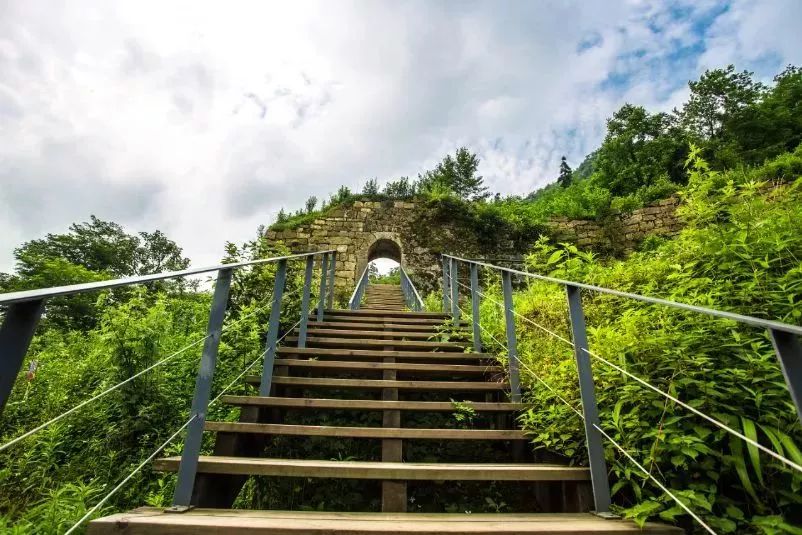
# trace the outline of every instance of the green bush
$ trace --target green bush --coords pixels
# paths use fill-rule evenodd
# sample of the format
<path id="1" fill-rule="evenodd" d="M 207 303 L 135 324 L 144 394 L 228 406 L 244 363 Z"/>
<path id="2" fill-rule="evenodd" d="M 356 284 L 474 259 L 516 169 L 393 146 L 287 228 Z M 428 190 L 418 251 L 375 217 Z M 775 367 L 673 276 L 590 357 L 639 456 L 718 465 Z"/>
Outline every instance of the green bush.
<path id="1" fill-rule="evenodd" d="M 529 271 L 621 290 L 797 324 L 802 323 L 802 183 L 797 172 L 792 182 L 769 189 L 740 172 L 711 172 L 692 150 L 688 186 L 681 194 L 685 201 L 680 211 L 688 226 L 673 240 L 659 240 L 624 260 L 606 262 L 569 244 L 554 245 L 542 239 L 527 259 Z M 590 350 L 799 464 L 802 460 L 802 431 L 766 331 L 733 322 L 626 299 L 584 291 Z M 603 428 L 719 533 L 802 533 L 802 475 L 628 378 L 601 361 L 592 359 Z M 535 374 L 578 409 L 580 403 L 572 347 L 534 324 L 568 339 L 569 333 L 564 290 L 560 285 L 532 280 L 514 296 L 516 312 L 532 321 L 517 321 L 518 346 L 522 361 L 522 379 L 531 408 L 521 418 L 536 447 L 563 454 L 572 464 L 587 462 L 581 420 L 535 378 Z M 607 442 L 606 451 L 615 503 L 621 513 L 640 522 L 652 517 L 690 527 L 693 523 L 670 497 L 661 492 Z M 497 304 L 485 298 L 480 309 L 489 347 L 503 356 L 504 318 Z M 485 293 L 496 302 L 502 301 L 497 275 L 484 272 Z M 784 155 L 749 175 L 769 177 L 792 158 Z M 426 304 L 439 309 L 439 301 L 430 297 Z"/>

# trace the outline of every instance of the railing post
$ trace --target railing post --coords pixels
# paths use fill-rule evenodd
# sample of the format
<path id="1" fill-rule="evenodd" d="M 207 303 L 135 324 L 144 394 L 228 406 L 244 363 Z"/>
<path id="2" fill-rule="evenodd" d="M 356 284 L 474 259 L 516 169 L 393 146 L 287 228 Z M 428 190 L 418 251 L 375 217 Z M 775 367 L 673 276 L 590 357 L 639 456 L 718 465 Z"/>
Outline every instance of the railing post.
<path id="1" fill-rule="evenodd" d="M 308 255 L 306 261 L 304 283 L 301 307 L 301 314 L 299 328 L 298 342 L 297 347 L 304 348 L 306 343 L 307 330 L 309 311 L 311 284 L 313 275 L 314 255 Z"/>
<path id="2" fill-rule="evenodd" d="M 205 422 L 215 369 L 222 328 L 225 317 L 233 271 L 232 269 L 221 269 L 218 274 L 207 327 L 207 337 L 205 341 L 198 371 L 191 411 L 192 420 L 189 425 L 183 449 L 173 501 L 173 506 L 177 508 L 188 507 L 191 502 Z"/>
<path id="3" fill-rule="evenodd" d="M 327 306 L 329 309 L 333 308 L 334 297 L 335 289 L 335 274 L 337 254 L 336 251 L 331 253 L 331 258 L 329 268 L 329 274 L 328 295 Z"/>
<path id="4" fill-rule="evenodd" d="M 584 420 L 584 425 L 588 452 L 595 509 L 596 513 L 608 513 L 611 501 L 609 483 L 604 453 L 602 435 L 593 425 L 600 425 L 591 364 L 589 355 L 585 320 L 582 305 L 580 288 L 572 285 L 566 285 L 568 305 L 577 367 Z"/>
<path id="5" fill-rule="evenodd" d="M 287 260 L 279 260 L 275 278 L 271 309 L 267 334 L 266 337 L 266 347 L 261 381 L 259 391 L 260 396 L 269 396 L 272 383 L 272 377 L 275 358 L 278 335 L 280 324 L 281 303 L 286 279 L 287 264 Z"/>
<path id="6" fill-rule="evenodd" d="M 502 273 L 502 280 L 505 314 L 505 324 L 507 343 L 509 366 L 509 376 L 511 395 L 511 401 L 516 403 L 521 401 L 521 395 L 517 346 L 517 341 L 512 294 L 511 273 L 505 270 Z"/>
<path id="7" fill-rule="evenodd" d="M 329 253 L 324 253 L 323 256 L 321 266 L 321 276 L 319 292 L 319 297 L 317 313 L 317 322 L 323 322 L 325 305 L 328 270 L 328 263 Z"/>
<path id="8" fill-rule="evenodd" d="M 451 258 L 450 272 L 451 278 L 451 294 L 450 298 L 451 308 L 451 313 L 454 323 L 457 324 L 460 318 L 458 279 L 458 271 L 459 269 L 458 262 L 455 258 Z"/>
<path id="9" fill-rule="evenodd" d="M 771 340 L 781 366 L 782 371 L 799 419 L 802 423 L 802 347 L 797 336 L 791 333 L 786 332 L 773 329 L 769 329 Z"/>
<path id="10" fill-rule="evenodd" d="M 44 299 L 10 304 L 0 330 L 0 414 L 1 414 L 10 395 L 39 321 L 44 307 Z"/>
<path id="11" fill-rule="evenodd" d="M 450 277 L 449 270 L 450 264 L 450 260 L 444 255 L 442 255 L 443 275 L 442 294 L 443 292 L 443 312 L 449 312 L 450 306 L 450 288 L 449 283 Z"/>
<path id="12" fill-rule="evenodd" d="M 478 293 L 478 266 L 474 263 L 470 263 L 470 278 L 471 292 L 472 312 L 473 340 L 474 352 L 478 353 L 482 353 L 482 348 L 480 326 L 480 305 Z"/>

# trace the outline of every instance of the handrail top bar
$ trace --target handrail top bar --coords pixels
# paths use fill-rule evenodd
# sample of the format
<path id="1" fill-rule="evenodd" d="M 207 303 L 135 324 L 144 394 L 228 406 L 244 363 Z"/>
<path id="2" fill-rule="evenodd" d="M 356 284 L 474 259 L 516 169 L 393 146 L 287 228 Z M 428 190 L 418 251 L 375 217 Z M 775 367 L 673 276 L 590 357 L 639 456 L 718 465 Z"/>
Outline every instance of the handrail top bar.
<path id="1" fill-rule="evenodd" d="M 353 304 L 359 290 L 361 281 L 362 281 L 368 272 L 369 267 L 371 262 L 367 262 L 366 266 L 358 280 L 354 290 L 349 301 L 349 306 Z"/>
<path id="2" fill-rule="evenodd" d="M 802 335 L 802 327 L 772 320 L 767 320 L 755 317 L 729 312 L 657 298 L 645 296 L 598 286 L 551 277 L 499 266 L 475 260 L 467 259 L 447 254 L 441 253 L 443 257 L 452 258 L 457 260 L 507 272 L 567 286 L 571 286 L 601 293 L 612 295 L 689 311 L 726 319 L 749 325 L 798 335 Z"/>
<path id="3" fill-rule="evenodd" d="M 70 295 L 105 289 L 131 285 L 217 271 L 224 269 L 236 269 L 242 267 L 318 255 L 333 252 L 333 250 L 312 252 L 241 262 L 194 268 L 183 270 L 94 282 L 6 293 L 0 293 L 0 305 L 32 301 L 59 296 Z"/>
<path id="4" fill-rule="evenodd" d="M 422 306 L 424 305 L 423 301 L 414 284 L 412 284 L 411 280 L 408 275 L 406 271 L 401 264 L 399 264 L 399 268 L 400 270 L 409 281 L 418 303 Z"/>

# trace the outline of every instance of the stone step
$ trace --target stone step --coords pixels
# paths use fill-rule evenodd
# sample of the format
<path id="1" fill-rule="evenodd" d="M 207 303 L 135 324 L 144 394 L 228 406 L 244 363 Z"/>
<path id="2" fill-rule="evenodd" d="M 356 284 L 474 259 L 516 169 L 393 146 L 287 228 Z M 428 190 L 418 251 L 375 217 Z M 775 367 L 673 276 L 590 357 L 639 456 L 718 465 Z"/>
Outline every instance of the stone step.
<path id="1" fill-rule="evenodd" d="M 410 411 L 453 412 L 457 410 L 453 402 L 403 401 L 396 401 L 349 399 L 338 399 L 244 396 L 225 395 L 221 397 L 222 402 L 231 405 L 273 407 L 299 409 L 325 409 L 371 411 L 398 410 Z M 471 407 L 475 412 L 517 412 L 527 409 L 526 405 L 522 403 L 500 402 L 459 402 Z"/>
<path id="2" fill-rule="evenodd" d="M 304 359 L 288 359 L 280 358 L 275 360 L 275 366 L 285 366 L 300 369 L 349 372 L 354 371 L 376 371 L 393 370 L 401 372 L 413 372 L 421 374 L 452 374 L 456 375 L 467 374 L 486 374 L 503 373 L 503 369 L 499 366 L 466 365 L 452 364 L 410 363 L 395 363 L 348 361 L 324 361 Z"/>
<path id="3" fill-rule="evenodd" d="M 419 480 L 430 481 L 585 481 L 589 479 L 588 468 L 546 464 L 477 463 L 417 463 L 283 459 L 211 456 L 199 456 L 198 473 L 295 477 L 392 480 L 409 481 Z M 155 471 L 177 472 L 181 456 L 157 459 L 153 465 Z"/>
<path id="4" fill-rule="evenodd" d="M 272 424 L 237 422 L 224 422 L 206 421 L 205 426 L 205 431 L 218 432 L 275 435 L 330 437 L 339 438 L 399 439 L 422 440 L 525 440 L 526 436 L 523 431 L 518 430 L 458 429 L 435 429 L 413 428 L 326 426 L 308 425 Z"/>
<path id="5" fill-rule="evenodd" d="M 389 388 L 395 388 L 403 390 L 467 392 L 482 391 L 493 392 L 507 389 L 507 382 L 469 381 L 432 381 L 410 380 L 378 380 L 327 378 L 276 376 L 272 378 L 272 384 L 299 387 L 318 387 L 342 389 L 358 389 L 371 390 Z M 246 376 L 246 381 L 251 384 L 261 384 L 261 376 Z"/>
<path id="6" fill-rule="evenodd" d="M 172 535 L 187 533 L 202 535 L 331 535 L 436 535 L 442 534 L 489 535 L 595 535 L 682 535 L 681 529 L 647 522 L 641 529 L 632 521 L 604 519 L 588 513 L 535 513 L 531 514 L 485 513 L 462 514 L 446 513 L 371 513 L 287 511 L 233 510 L 197 508 L 180 514 L 167 513 L 163 508 L 143 507 L 130 512 L 114 514 L 91 522 L 88 529 L 88 535 Z"/>
<path id="7" fill-rule="evenodd" d="M 490 362 L 496 362 L 495 357 L 489 354 L 470 352 L 466 353 L 452 352 L 447 353 L 427 351 L 384 351 L 380 348 L 371 350 L 355 349 L 321 348 L 300 348 L 292 346 L 282 346 L 276 349 L 279 356 L 305 356 L 311 358 L 333 360 L 346 360 L 350 361 L 357 360 L 381 361 L 387 358 L 392 358 L 398 361 L 414 361 L 436 363 L 444 363 L 469 362 L 473 363 L 485 361 Z"/>
<path id="8" fill-rule="evenodd" d="M 312 347 L 354 349 L 370 349 L 368 348 L 380 349 L 390 346 L 397 349 L 423 350 L 449 352 L 463 352 L 467 346 L 465 343 L 403 340 L 372 340 L 339 338 L 308 336 L 306 340 L 306 346 Z M 286 343 L 292 345 L 297 345 L 298 339 L 295 335 L 285 338 Z"/>

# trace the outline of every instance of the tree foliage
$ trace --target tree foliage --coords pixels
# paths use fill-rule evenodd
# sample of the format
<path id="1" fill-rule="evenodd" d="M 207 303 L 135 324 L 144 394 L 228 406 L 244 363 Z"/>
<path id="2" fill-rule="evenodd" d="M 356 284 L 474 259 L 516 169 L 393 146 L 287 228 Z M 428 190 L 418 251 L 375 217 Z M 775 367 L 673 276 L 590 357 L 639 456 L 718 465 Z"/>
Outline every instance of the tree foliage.
<path id="1" fill-rule="evenodd" d="M 159 230 L 128 235 L 119 224 L 101 220 L 93 215 L 88 222 L 72 224 L 65 234 L 47 234 L 44 238 L 32 240 L 24 243 L 14 250 L 16 272 L 5 277 L 0 288 L 5 291 L 14 291 L 83 283 L 115 278 L 181 270 L 189 266 L 189 259 L 182 256 L 182 249 Z M 94 325 L 98 315 L 96 298 L 89 295 L 80 295 L 69 298 L 54 298 L 50 303 L 46 321 L 74 327 L 89 327 Z M 118 299 L 125 299 L 126 290 L 117 290 L 112 295 Z"/>
<path id="2" fill-rule="evenodd" d="M 558 178 L 557 183 L 562 187 L 568 187 L 572 180 L 572 168 L 568 165 L 566 157 L 562 155 L 561 159 Z"/>
<path id="3" fill-rule="evenodd" d="M 419 177 L 418 188 L 420 192 L 450 192 L 462 199 L 475 201 L 484 199 L 488 196 L 487 189 L 483 184 L 483 177 L 478 175 L 479 160 L 476 154 L 472 153 L 465 147 L 461 147 L 456 152 L 454 157 L 448 155 L 432 170 L 425 173 Z"/>

